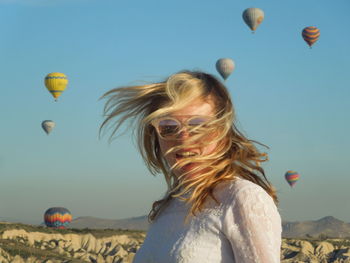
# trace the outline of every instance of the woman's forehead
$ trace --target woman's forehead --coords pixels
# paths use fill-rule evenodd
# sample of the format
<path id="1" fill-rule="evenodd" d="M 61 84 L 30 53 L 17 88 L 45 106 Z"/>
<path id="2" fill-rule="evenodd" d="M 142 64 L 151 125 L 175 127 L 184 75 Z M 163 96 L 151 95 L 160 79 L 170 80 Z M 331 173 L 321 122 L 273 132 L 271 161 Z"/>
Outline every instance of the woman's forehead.
<path id="1" fill-rule="evenodd" d="M 200 98 L 201 99 L 196 99 L 194 100 L 189 104 L 181 109 L 175 111 L 170 114 L 172 115 L 202 115 L 209 116 L 214 115 L 214 106 L 213 102 L 206 100 L 204 100 Z"/>

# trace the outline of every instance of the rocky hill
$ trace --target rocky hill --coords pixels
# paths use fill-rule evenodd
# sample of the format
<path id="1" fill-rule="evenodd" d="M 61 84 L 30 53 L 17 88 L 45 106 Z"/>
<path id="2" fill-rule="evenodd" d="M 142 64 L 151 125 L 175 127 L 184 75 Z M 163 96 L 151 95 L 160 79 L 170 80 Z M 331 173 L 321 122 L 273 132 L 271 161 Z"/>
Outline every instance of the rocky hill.
<path id="1" fill-rule="evenodd" d="M 311 237 L 317 237 L 321 235 L 330 237 L 339 238 L 350 238 L 350 223 L 346 223 L 338 219 L 331 216 L 328 216 L 315 221 L 293 222 L 283 222 L 283 237 Z"/>
<path id="2" fill-rule="evenodd" d="M 314 221 L 292 222 L 282 222 L 283 232 L 282 236 L 286 238 L 295 238 L 314 237 L 325 236 L 337 238 L 345 238 L 350 237 L 350 223 L 346 223 L 338 219 L 331 216 L 328 216 Z M 149 224 L 146 216 L 140 216 L 142 217 L 137 217 L 118 220 L 104 219 L 92 217 L 80 217 L 73 220 L 71 224 L 71 228 L 88 228 L 103 229 L 107 228 L 116 229 L 121 229 L 138 230 L 147 231 Z"/>
<path id="3" fill-rule="evenodd" d="M 19 224 L 4 223 L 0 223 L 0 263 L 50 263 L 67 262 L 74 263 L 88 262 L 95 263 L 131 263 L 136 252 L 142 244 L 146 233 L 141 231 L 102 229 L 49 229 L 44 227 Z M 350 263 L 350 239 L 332 239 L 324 237 L 321 239 L 310 238 L 306 239 L 283 239 L 281 250 L 281 263 L 299 263 L 303 262 L 316 263 L 323 263 L 327 262 L 338 263 Z"/>

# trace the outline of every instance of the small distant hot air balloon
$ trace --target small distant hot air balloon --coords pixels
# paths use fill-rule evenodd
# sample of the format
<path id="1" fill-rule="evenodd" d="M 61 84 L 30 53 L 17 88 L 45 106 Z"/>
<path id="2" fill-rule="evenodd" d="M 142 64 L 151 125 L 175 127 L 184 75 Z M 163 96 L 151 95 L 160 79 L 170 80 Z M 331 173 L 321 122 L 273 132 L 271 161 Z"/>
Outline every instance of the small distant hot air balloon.
<path id="1" fill-rule="evenodd" d="M 245 10 L 244 10 L 243 14 L 242 14 L 244 22 L 247 24 L 252 31 L 252 34 L 262 22 L 264 19 L 264 13 L 261 9 L 257 8 L 249 8 Z"/>
<path id="2" fill-rule="evenodd" d="M 222 58 L 218 60 L 217 60 L 216 64 L 216 68 L 217 70 L 223 78 L 225 81 L 233 71 L 235 68 L 235 64 L 233 60 L 229 58 Z"/>
<path id="3" fill-rule="evenodd" d="M 44 131 L 48 134 L 52 131 L 55 126 L 55 122 L 54 122 L 51 120 L 47 120 L 43 121 L 41 125 Z"/>
<path id="4" fill-rule="evenodd" d="M 57 101 L 58 98 L 66 88 L 68 84 L 68 80 L 66 75 L 62 73 L 55 72 L 53 73 L 49 73 L 45 78 L 45 85 L 46 87 L 55 99 Z"/>
<path id="5" fill-rule="evenodd" d="M 314 26 L 311 26 L 304 28 L 302 32 L 302 36 L 304 40 L 309 46 L 311 49 L 311 47 L 319 38 L 320 34 L 320 30 Z"/>
<path id="6" fill-rule="evenodd" d="M 300 176 L 299 175 L 297 172 L 290 170 L 285 173 L 285 178 L 288 183 L 291 187 L 293 187 L 297 181 L 298 181 Z"/>
<path id="7" fill-rule="evenodd" d="M 309 46 L 311 48 L 312 44 L 313 46 L 320 36 L 320 31 L 317 27 L 313 26 L 309 26 L 304 28 L 301 34 L 303 37 L 305 41 Z"/>
<path id="8" fill-rule="evenodd" d="M 72 220 L 72 216 L 69 210 L 63 207 L 54 207 L 47 209 L 44 215 L 44 221 L 47 227 L 50 227 L 63 229 L 67 227 Z"/>

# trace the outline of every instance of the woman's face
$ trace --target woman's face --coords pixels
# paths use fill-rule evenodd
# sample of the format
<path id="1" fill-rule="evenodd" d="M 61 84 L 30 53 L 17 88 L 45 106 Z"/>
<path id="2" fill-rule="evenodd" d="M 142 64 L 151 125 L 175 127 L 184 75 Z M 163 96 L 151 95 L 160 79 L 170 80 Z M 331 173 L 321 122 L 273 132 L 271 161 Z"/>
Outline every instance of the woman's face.
<path id="1" fill-rule="evenodd" d="M 169 166 L 171 167 L 180 160 L 187 157 L 183 156 L 188 152 L 193 153 L 200 155 L 207 155 L 213 152 L 217 146 L 216 142 L 209 143 L 210 141 L 210 135 L 204 139 L 210 144 L 207 144 L 203 147 L 197 148 L 193 148 L 181 149 L 174 152 L 169 153 L 165 155 L 168 150 L 173 147 L 183 145 L 190 136 L 186 128 L 174 139 L 164 139 L 158 136 L 161 152 L 165 158 Z M 215 116 L 214 105 L 212 101 L 208 100 L 206 101 L 200 98 L 195 100 L 189 105 L 180 110 L 174 112 L 167 117 L 173 117 L 181 121 L 185 121 L 195 115 L 214 117 Z M 179 168 L 174 170 L 175 175 L 178 176 L 184 172 L 188 172 L 193 169 L 196 164 L 191 163 Z M 201 172 L 199 170 L 194 173 L 190 173 L 185 177 L 192 177 Z"/>

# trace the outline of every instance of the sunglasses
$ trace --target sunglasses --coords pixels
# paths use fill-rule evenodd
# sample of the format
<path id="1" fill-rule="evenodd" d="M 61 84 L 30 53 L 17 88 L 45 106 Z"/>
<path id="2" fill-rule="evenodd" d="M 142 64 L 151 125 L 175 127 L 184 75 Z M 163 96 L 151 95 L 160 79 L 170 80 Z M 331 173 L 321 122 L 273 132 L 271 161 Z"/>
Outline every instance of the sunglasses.
<path id="1" fill-rule="evenodd" d="M 161 138 L 166 139 L 173 139 L 177 138 L 180 133 L 186 128 L 190 135 L 198 134 L 204 131 L 200 128 L 207 128 L 210 121 L 211 121 L 215 118 L 209 116 L 191 115 L 185 121 L 179 120 L 176 116 L 167 117 L 163 117 L 154 119 L 151 123 L 155 128 Z M 187 115 L 183 115 L 182 117 Z"/>

